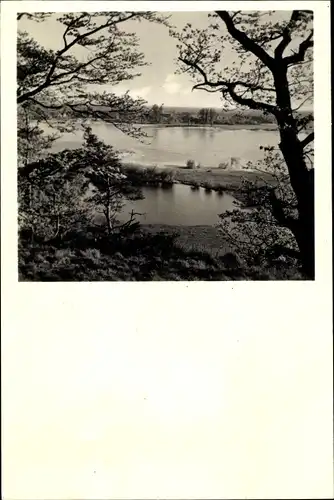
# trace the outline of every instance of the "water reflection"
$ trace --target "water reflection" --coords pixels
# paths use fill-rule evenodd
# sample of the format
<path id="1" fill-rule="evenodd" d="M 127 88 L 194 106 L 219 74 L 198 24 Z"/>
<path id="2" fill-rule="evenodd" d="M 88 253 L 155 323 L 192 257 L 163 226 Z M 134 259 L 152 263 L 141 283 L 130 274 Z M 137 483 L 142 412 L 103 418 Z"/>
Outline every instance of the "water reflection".
<path id="1" fill-rule="evenodd" d="M 206 191 L 202 188 L 194 191 L 190 186 L 180 185 L 174 185 L 172 188 L 166 189 L 147 187 L 143 188 L 144 199 L 133 202 L 127 202 L 120 217 L 121 220 L 126 220 L 132 209 L 136 212 L 145 214 L 138 218 L 142 223 L 151 224 L 190 225 L 213 225 L 219 221 L 218 214 L 222 213 L 227 210 L 232 210 L 235 206 L 235 199 L 229 194 L 220 195 L 214 191 Z"/>
<path id="2" fill-rule="evenodd" d="M 192 130 L 195 130 L 187 127 L 181 127 L 182 132 L 185 139 L 188 139 L 190 137 L 191 133 Z"/>
<path id="3" fill-rule="evenodd" d="M 196 130 L 198 130 L 199 140 L 201 140 L 205 142 L 207 141 L 208 135 L 209 130 L 207 128 L 203 128 L 201 127 Z"/>
<path id="4" fill-rule="evenodd" d="M 159 129 L 157 128 L 152 128 L 151 130 L 150 128 L 149 134 L 151 141 L 158 142 L 159 140 Z"/>

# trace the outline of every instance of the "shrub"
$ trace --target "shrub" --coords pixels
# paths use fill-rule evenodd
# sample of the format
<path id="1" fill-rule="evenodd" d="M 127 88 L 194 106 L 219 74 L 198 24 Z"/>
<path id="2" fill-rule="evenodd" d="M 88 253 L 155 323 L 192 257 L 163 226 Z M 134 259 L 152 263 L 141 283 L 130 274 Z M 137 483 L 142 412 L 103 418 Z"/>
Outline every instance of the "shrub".
<path id="1" fill-rule="evenodd" d="M 195 167 L 195 161 L 190 159 L 189 159 L 186 164 L 186 168 L 190 169 L 194 169 Z"/>
<path id="2" fill-rule="evenodd" d="M 291 231 L 287 228 L 280 226 L 273 213 L 272 201 L 271 197 L 274 189 L 279 197 L 280 202 L 284 207 L 284 215 L 293 218 L 296 204 L 292 194 L 289 190 L 289 185 L 283 181 L 274 188 L 270 186 L 260 186 L 244 179 L 242 191 L 244 197 L 243 206 L 220 214 L 220 222 L 218 226 L 221 231 L 237 251 L 241 258 L 249 265 L 256 265 L 262 268 L 266 265 L 273 265 L 275 260 L 281 255 L 290 258 L 292 267 L 297 269 L 299 256 L 295 239 Z"/>
<path id="3" fill-rule="evenodd" d="M 144 185 L 158 186 L 160 184 L 166 187 L 174 183 L 175 175 L 175 170 L 162 168 L 160 169 L 156 166 L 148 167 L 144 168 L 140 166 L 134 165 L 124 165 L 120 168 L 127 176 L 133 185 L 139 186 Z"/>
<path id="4" fill-rule="evenodd" d="M 233 252 L 229 252 L 225 254 L 220 258 L 220 259 L 224 266 L 225 266 L 230 269 L 234 269 L 242 267 L 241 266 L 241 261 L 239 257 Z"/>
<path id="5" fill-rule="evenodd" d="M 160 172 L 160 181 L 161 179 L 162 186 L 166 187 L 167 186 L 171 186 L 174 182 L 175 174 L 175 170 L 165 169 Z"/>
<path id="6" fill-rule="evenodd" d="M 99 263 L 101 259 L 101 253 L 99 249 L 95 248 L 89 248 L 81 252 L 81 257 L 86 260 L 92 261 L 95 263 Z"/>
<path id="7" fill-rule="evenodd" d="M 239 158 L 235 157 L 231 157 L 230 161 L 231 167 L 234 165 L 238 166 L 240 162 L 239 163 Z"/>
<path id="8" fill-rule="evenodd" d="M 211 192 L 214 187 L 213 183 L 209 181 L 208 181 L 204 183 L 203 186 L 206 192 Z"/>
<path id="9" fill-rule="evenodd" d="M 146 173 L 149 179 L 150 178 L 155 177 L 155 176 L 157 173 L 157 167 L 156 165 L 154 166 L 150 166 L 145 169 L 143 169 L 144 173 L 145 171 Z"/>
<path id="10" fill-rule="evenodd" d="M 228 163 L 226 162 L 221 162 L 220 164 L 219 162 L 218 168 L 221 169 L 227 169 L 228 167 Z"/>

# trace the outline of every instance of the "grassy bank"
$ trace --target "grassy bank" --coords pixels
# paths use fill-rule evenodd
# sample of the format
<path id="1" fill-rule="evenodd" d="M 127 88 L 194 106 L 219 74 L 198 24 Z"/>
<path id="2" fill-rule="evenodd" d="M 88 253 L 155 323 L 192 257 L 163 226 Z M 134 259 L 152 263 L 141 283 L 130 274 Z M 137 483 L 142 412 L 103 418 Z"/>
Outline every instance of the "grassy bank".
<path id="1" fill-rule="evenodd" d="M 214 190 L 224 189 L 225 190 L 236 191 L 241 189 L 243 179 L 246 179 L 250 181 L 257 181 L 261 183 L 265 182 L 274 182 L 273 177 L 269 174 L 261 174 L 255 171 L 239 170 L 225 170 L 217 168 L 209 168 L 189 169 L 181 167 L 174 168 L 176 181 L 184 184 L 201 187 L 210 187 Z"/>
<path id="2" fill-rule="evenodd" d="M 179 227 L 145 226 L 136 235 L 118 240 L 106 237 L 92 238 L 89 234 L 83 235 L 75 240 L 48 243 L 29 244 L 23 241 L 19 250 L 19 277 L 21 281 L 144 281 L 215 280 L 248 279 L 248 274 L 238 265 L 224 262 L 224 259 L 208 246 L 204 251 L 189 241 L 183 232 L 183 240 L 178 241 L 182 229 Z M 205 235 L 205 228 L 199 230 Z M 249 279 L 254 279 L 253 274 Z"/>
<path id="3" fill-rule="evenodd" d="M 146 224 L 141 226 L 144 233 L 153 235 L 161 233 L 174 235 L 178 235 L 175 241 L 176 245 L 186 251 L 195 251 L 203 253 L 207 253 L 213 257 L 222 256 L 228 252 L 234 251 L 232 247 L 228 241 L 215 226 L 205 225 L 197 225 L 193 226 L 153 224 Z"/>
<path id="4" fill-rule="evenodd" d="M 200 281 L 303 279 L 295 269 L 280 266 L 265 268 L 247 266 L 232 252 L 216 229 L 208 226 L 143 226 L 137 234 L 121 239 L 103 236 L 97 237 L 87 231 L 68 240 L 33 243 L 20 238 L 19 251 L 19 281 Z"/>
<path id="5" fill-rule="evenodd" d="M 202 187 L 208 190 L 222 191 L 230 191 L 236 193 L 242 189 L 242 180 L 257 181 L 260 185 L 266 183 L 275 183 L 274 178 L 269 174 L 264 174 L 248 170 L 227 170 L 216 168 L 199 168 L 193 169 L 177 166 L 171 166 L 167 168 L 160 167 L 160 168 L 154 166 L 148 167 L 142 164 L 133 164 L 124 162 L 122 166 L 123 171 L 127 173 L 132 183 L 136 185 L 151 185 L 158 186 L 171 185 L 174 183 L 179 183 L 192 186 L 195 189 Z"/>

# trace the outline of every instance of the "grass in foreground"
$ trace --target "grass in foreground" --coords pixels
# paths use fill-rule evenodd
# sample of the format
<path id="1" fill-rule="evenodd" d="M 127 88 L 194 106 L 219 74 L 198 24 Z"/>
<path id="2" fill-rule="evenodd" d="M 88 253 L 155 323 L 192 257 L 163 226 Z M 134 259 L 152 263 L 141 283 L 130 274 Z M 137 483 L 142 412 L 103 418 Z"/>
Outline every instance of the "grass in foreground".
<path id="1" fill-rule="evenodd" d="M 19 281 L 181 281 L 273 280 L 282 279 L 303 279 L 296 270 L 284 267 L 265 269 L 245 266 L 236 255 L 227 248 L 223 250 L 218 236 L 211 233 L 211 245 L 207 242 L 208 230 L 201 229 L 202 239 L 196 236 L 196 230 L 189 228 L 153 228 L 149 226 L 141 229 L 139 233 L 123 239 L 97 237 L 92 234 L 78 235 L 70 240 L 51 244 L 36 243 L 32 244 L 21 239 L 19 247 Z M 193 238 L 188 237 L 193 232 Z"/>

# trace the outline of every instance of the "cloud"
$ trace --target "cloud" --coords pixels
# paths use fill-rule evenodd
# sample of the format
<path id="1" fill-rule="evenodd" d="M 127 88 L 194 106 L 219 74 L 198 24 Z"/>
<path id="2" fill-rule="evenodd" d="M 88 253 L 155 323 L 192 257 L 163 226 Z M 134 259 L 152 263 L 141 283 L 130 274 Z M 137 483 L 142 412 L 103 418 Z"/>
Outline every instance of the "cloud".
<path id="1" fill-rule="evenodd" d="M 186 87 L 185 88 L 181 82 L 180 84 L 180 77 L 174 74 L 168 74 L 166 78 L 162 87 L 168 94 L 181 94 L 185 95 L 189 94 L 190 90 L 190 88 Z"/>
<path id="2" fill-rule="evenodd" d="M 147 86 L 137 89 L 130 90 L 130 95 L 135 98 L 141 98 L 146 99 L 149 93 L 151 92 L 152 88 L 151 86 Z"/>
<path id="3" fill-rule="evenodd" d="M 170 94 L 174 94 L 179 93 L 181 89 L 181 85 L 177 80 L 177 79 L 176 75 L 172 74 L 168 74 L 163 85 L 163 89 L 168 93 Z"/>
<path id="4" fill-rule="evenodd" d="M 136 99 L 137 98 L 141 98 L 146 99 L 146 98 L 150 92 L 151 92 L 152 88 L 151 86 L 146 86 L 138 88 L 133 89 L 129 89 L 127 88 L 122 86 L 118 86 L 110 89 L 111 92 L 116 95 L 119 96 L 123 95 L 129 90 L 129 94 L 132 98 Z"/>

